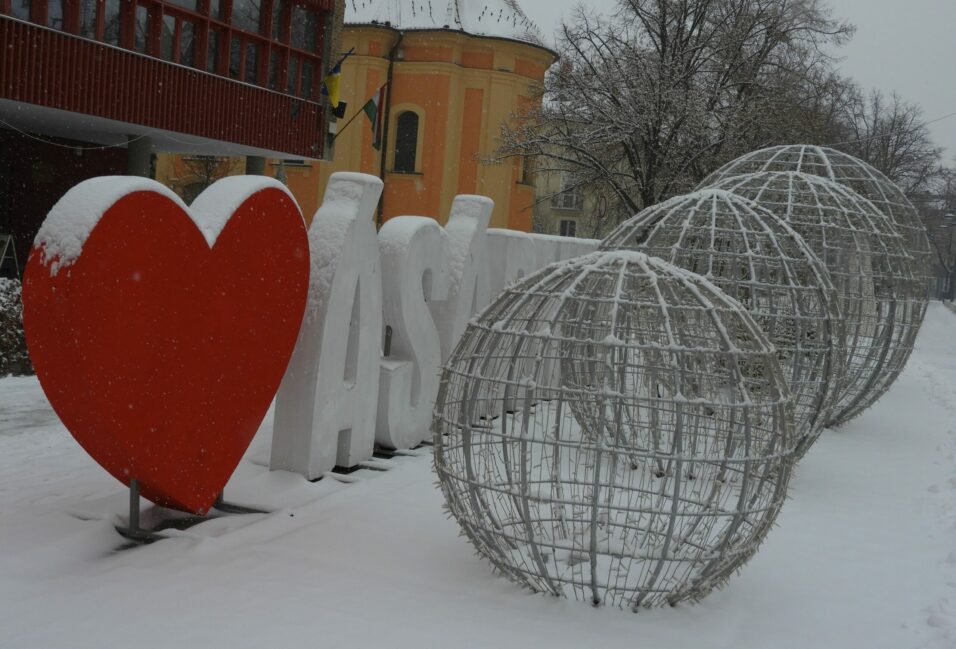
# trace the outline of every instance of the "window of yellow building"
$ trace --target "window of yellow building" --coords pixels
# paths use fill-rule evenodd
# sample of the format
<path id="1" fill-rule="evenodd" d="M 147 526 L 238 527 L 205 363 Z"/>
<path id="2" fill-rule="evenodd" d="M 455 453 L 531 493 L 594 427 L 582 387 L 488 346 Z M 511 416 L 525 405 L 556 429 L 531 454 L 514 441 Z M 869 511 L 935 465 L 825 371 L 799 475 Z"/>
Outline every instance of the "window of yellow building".
<path id="1" fill-rule="evenodd" d="M 419 126 L 419 117 L 414 111 L 404 111 L 398 115 L 396 122 L 396 132 L 393 171 L 403 173 L 416 173 Z"/>

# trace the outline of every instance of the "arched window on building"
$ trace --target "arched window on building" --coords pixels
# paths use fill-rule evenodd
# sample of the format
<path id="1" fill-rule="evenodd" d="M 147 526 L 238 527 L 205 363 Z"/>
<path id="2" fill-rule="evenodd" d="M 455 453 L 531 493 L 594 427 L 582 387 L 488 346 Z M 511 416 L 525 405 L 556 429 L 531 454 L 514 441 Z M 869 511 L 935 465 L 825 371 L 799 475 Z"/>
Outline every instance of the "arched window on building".
<path id="1" fill-rule="evenodd" d="M 405 111 L 397 116 L 393 171 L 403 173 L 416 173 L 419 123 L 419 115 L 412 111 Z"/>

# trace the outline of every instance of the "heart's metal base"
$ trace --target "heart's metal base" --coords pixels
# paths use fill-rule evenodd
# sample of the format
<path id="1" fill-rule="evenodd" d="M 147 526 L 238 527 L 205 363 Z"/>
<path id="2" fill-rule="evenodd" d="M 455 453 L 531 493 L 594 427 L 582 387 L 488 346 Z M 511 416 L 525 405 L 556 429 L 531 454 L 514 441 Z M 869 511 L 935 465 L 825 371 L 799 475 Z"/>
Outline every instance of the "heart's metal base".
<path id="1" fill-rule="evenodd" d="M 208 513 L 202 516 L 182 516 L 167 518 L 147 529 L 141 526 L 140 513 L 140 492 L 138 480 L 132 478 L 130 482 L 129 501 L 129 517 L 127 526 L 119 525 L 115 526 L 116 531 L 132 543 L 125 547 L 133 547 L 150 544 L 154 542 L 169 537 L 160 532 L 170 529 L 184 530 L 204 522 L 221 516 L 213 513 Z M 212 507 L 215 512 L 228 515 L 267 514 L 268 511 L 231 503 L 225 502 L 221 492 Z"/>

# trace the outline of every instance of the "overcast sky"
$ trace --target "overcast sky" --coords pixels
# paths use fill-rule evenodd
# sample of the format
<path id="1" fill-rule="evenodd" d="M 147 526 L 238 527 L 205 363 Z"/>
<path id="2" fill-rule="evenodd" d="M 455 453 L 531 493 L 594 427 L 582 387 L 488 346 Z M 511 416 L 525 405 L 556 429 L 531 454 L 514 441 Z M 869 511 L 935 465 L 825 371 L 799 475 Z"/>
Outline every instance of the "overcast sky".
<path id="1" fill-rule="evenodd" d="M 856 35 L 841 51 L 843 73 L 854 78 L 866 88 L 876 87 L 888 93 L 895 90 L 907 100 L 922 105 L 926 120 L 932 120 L 956 112 L 956 0 L 828 0 L 835 15 L 857 25 Z M 576 4 L 578 0 L 519 0 L 519 4 L 549 38 L 563 16 Z M 945 155 L 949 163 L 956 154 L 956 114 L 929 126 L 935 142 L 947 149 Z M 614 6 L 614 0 L 593 0 L 585 4 L 600 9 L 608 9 Z"/>

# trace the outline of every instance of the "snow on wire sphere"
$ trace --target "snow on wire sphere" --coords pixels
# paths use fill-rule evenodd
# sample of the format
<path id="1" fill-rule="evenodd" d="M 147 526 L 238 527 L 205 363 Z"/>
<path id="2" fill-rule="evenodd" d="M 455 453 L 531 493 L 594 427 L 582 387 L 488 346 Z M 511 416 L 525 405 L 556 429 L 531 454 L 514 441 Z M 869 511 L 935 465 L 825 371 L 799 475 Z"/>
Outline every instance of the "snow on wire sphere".
<path id="1" fill-rule="evenodd" d="M 899 186 L 874 167 L 851 155 L 829 147 L 806 145 L 781 145 L 758 150 L 744 155 L 730 162 L 711 174 L 701 183 L 701 187 L 712 185 L 730 176 L 767 171 L 785 171 L 800 172 L 819 176 L 849 188 L 868 200 L 889 219 L 904 238 L 907 251 L 913 259 L 912 273 L 916 281 L 912 282 L 899 308 L 907 311 L 896 318 L 907 328 L 899 344 L 894 349 L 894 357 L 888 360 L 888 366 L 901 369 L 908 360 L 927 308 L 930 287 L 935 281 L 933 270 L 933 250 L 918 211 Z M 891 383 L 898 372 L 889 377 Z"/>
<path id="2" fill-rule="evenodd" d="M 839 425 L 854 417 L 878 400 L 900 373 L 911 350 L 921 310 L 914 286 L 919 283 L 913 272 L 913 262 L 902 236 L 887 217 L 870 202 L 849 188 L 818 176 L 797 172 L 761 172 L 723 178 L 713 188 L 727 190 L 751 200 L 786 221 L 805 241 L 826 266 L 836 287 L 846 327 L 846 379 L 828 425 Z"/>
<path id="3" fill-rule="evenodd" d="M 721 585 L 756 552 L 782 505 L 795 456 L 792 397 L 771 343 L 745 310 L 706 279 L 635 251 L 603 251 L 551 265 L 505 290 L 467 329 L 444 369 L 432 427 L 437 475 L 449 510 L 477 550 L 508 578 L 537 591 L 635 610 L 702 597 Z M 586 384 L 575 379 L 584 375 L 600 379 Z"/>
<path id="4" fill-rule="evenodd" d="M 908 250 L 914 259 L 914 274 L 926 284 L 917 284 L 917 299 L 921 300 L 919 319 L 921 323 L 927 303 L 927 291 L 930 278 L 932 250 L 925 228 L 917 210 L 905 195 L 900 187 L 871 165 L 853 156 L 833 148 L 809 145 L 781 145 L 750 152 L 730 162 L 711 174 L 701 183 L 700 188 L 710 186 L 727 177 L 765 171 L 791 171 L 816 175 L 850 188 L 874 204 L 896 227 L 905 238 Z"/>
<path id="5" fill-rule="evenodd" d="M 619 225 L 602 243 L 600 249 L 635 249 L 703 276 L 746 308 L 774 346 L 795 400 L 795 428 L 800 442 L 797 455 L 802 455 L 820 435 L 837 400 L 844 375 L 845 330 L 836 291 L 824 264 L 788 224 L 753 202 L 723 190 L 705 189 L 655 205 Z"/>

